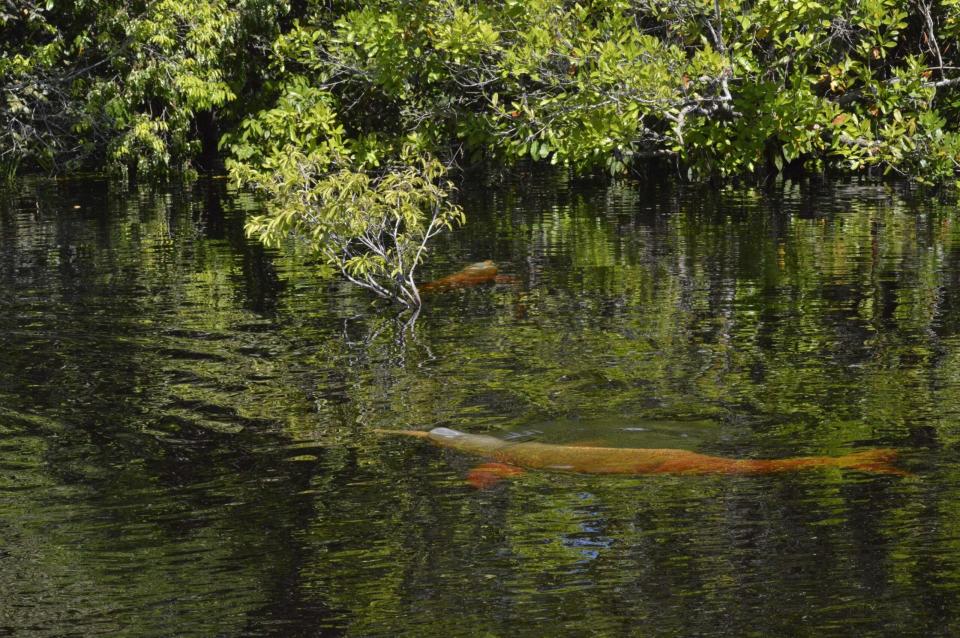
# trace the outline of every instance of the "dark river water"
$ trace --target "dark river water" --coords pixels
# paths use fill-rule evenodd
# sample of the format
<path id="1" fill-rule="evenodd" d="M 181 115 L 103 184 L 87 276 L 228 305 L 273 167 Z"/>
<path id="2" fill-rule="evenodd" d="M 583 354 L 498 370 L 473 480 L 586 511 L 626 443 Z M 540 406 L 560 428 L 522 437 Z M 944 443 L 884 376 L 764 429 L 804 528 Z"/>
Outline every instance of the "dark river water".
<path id="1" fill-rule="evenodd" d="M 434 247 L 422 277 L 440 277 L 478 259 L 495 259 L 508 281 L 432 296 L 413 326 L 394 309 L 328 275 L 295 245 L 273 253 L 244 238 L 243 217 L 259 205 L 216 181 L 163 190 L 128 190 L 93 180 L 21 181 L 0 194 L 0 636 L 952 636 L 960 634 L 960 214 L 949 204 L 883 187 L 830 183 L 778 187 L 767 192 L 577 183 L 529 175 L 513 184 L 462 188 L 469 224 Z M 480 459 L 372 430 L 439 426 L 521 440 L 682 449 L 741 459 L 843 454 L 876 447 L 896 448 L 905 476 L 825 469 L 760 476 L 595 476 L 533 471 L 479 491 L 464 480 Z"/>

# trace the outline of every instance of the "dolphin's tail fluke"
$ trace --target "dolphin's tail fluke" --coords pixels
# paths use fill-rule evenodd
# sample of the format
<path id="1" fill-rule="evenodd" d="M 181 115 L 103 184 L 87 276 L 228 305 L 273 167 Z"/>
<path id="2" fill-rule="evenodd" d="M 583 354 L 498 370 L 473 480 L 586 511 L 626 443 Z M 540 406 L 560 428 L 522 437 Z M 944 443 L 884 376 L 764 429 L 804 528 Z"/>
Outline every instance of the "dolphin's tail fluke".
<path id="1" fill-rule="evenodd" d="M 890 474 L 910 477 L 911 473 L 896 467 L 893 463 L 897 456 L 896 450 L 885 448 L 879 448 L 849 454 L 835 459 L 838 467 L 873 473 Z"/>

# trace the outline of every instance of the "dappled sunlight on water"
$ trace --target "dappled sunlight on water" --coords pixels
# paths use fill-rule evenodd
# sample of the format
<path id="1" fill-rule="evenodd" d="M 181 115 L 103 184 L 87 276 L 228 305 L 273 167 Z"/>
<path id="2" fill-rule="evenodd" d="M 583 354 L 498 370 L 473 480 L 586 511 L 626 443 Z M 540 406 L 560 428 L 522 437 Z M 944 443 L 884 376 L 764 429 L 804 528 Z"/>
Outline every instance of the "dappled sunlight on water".
<path id="1" fill-rule="evenodd" d="M 537 177 L 528 186 L 463 187 L 469 226 L 438 243 L 422 275 L 425 282 L 487 258 L 508 278 L 433 294 L 415 322 L 327 275 L 296 246 L 270 253 L 243 238 L 243 214 L 258 204 L 214 182 L 157 191 L 128 191 L 90 180 L 20 182 L 0 199 L 0 613 L 0 633 L 29 636 L 92 635 L 472 636 L 477 635 L 945 635 L 960 626 L 960 304 L 960 235 L 956 208 L 879 187 L 842 184 L 787 186 L 766 193 L 578 184 Z M 512 439 L 564 444 L 675 448 L 743 459 L 837 454 L 893 446 L 911 477 L 881 476 L 832 469 L 763 477 L 597 477 L 530 471 L 478 492 L 465 479 L 482 459 L 373 433 L 374 429 L 428 429 L 441 426 Z"/>

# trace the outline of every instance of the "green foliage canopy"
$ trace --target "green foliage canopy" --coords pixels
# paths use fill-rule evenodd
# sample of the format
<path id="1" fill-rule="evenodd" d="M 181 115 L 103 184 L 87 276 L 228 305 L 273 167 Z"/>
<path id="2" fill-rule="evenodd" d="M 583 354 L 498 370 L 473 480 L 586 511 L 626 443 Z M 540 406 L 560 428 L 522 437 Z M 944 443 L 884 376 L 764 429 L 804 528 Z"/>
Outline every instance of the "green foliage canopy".
<path id="1" fill-rule="evenodd" d="M 129 174 L 165 174 L 189 171 L 218 144 L 237 183 L 259 187 L 273 198 L 272 214 L 252 220 L 248 231 L 274 244 L 284 234 L 299 234 L 351 277 L 373 277 L 368 286 L 391 297 L 413 284 L 397 285 L 424 256 L 425 238 L 460 221 L 440 166 L 484 161 L 508 165 L 519 161 L 546 162 L 577 172 L 627 173 L 650 161 L 666 162 L 687 179 L 763 178 L 792 169 L 830 170 L 892 174 L 927 184 L 953 182 L 960 168 L 960 0 L 674 0 L 494 1 L 430 0 L 322 3 L 275 0 L 151 0 L 145 1 L 33 0 L 0 11 L 5 36 L 0 61 L 0 165 L 7 174 L 24 165 L 56 171 L 82 167 L 106 167 Z M 403 211 L 387 211 L 403 192 Z M 416 306 L 416 292 L 401 297 Z"/>
<path id="2" fill-rule="evenodd" d="M 156 0 L 133 2 L 114 0 L 29 0 L 0 6 L 0 27 L 4 35 L 0 50 L 0 123 L 0 170 L 10 175 L 20 167 L 37 168 L 56 173 L 80 169 L 105 169 L 122 174 L 160 176 L 190 172 L 203 151 L 203 137 L 216 133 L 215 118 L 230 122 L 247 112 L 238 110 L 238 96 L 253 87 L 252 73 L 259 65 L 259 53 L 278 31 L 278 17 L 288 11 L 286 4 L 269 0 Z"/>
<path id="3" fill-rule="evenodd" d="M 674 0 L 664 3 L 602 1 L 568 4 L 544 1 L 471 4 L 447 0 L 430 0 L 409 4 L 381 3 L 343 12 L 331 25 L 309 17 L 281 37 L 275 50 L 282 76 L 300 78 L 334 95 L 348 129 L 358 135 L 381 135 L 378 153 L 389 153 L 397 138 L 418 143 L 427 151 L 462 147 L 475 158 L 546 161 L 584 171 L 602 167 L 618 175 L 646 157 L 671 157 L 692 179 L 779 172 L 787 166 L 893 171 L 919 181 L 935 182 L 952 177 L 957 170 L 960 147 L 954 122 L 957 112 L 956 50 L 939 45 L 960 36 L 960 2 L 905 4 L 896 0 L 837 1 Z"/>
<path id="4" fill-rule="evenodd" d="M 255 149 L 243 132 L 268 118 L 293 117 L 319 103 L 336 115 L 348 160 L 365 169 L 395 162 L 406 146 L 444 159 L 464 151 L 468 159 L 548 161 L 584 172 L 601 167 L 615 174 L 628 171 L 644 158 L 668 157 L 692 179 L 778 172 L 787 166 L 892 171 L 920 181 L 942 181 L 956 175 L 958 153 L 960 0 L 863 0 L 670 0 L 663 2 L 508 0 L 474 3 L 450 0 L 313 3 L 275 0 L 153 0 L 149 1 L 29 0 L 0 8 L 4 39 L 0 69 L 3 90 L 0 159 L 7 173 L 20 165 L 59 171 L 79 167 L 120 167 L 155 174 L 188 169 L 200 154 L 204 135 L 225 133 L 232 154 L 239 162 L 276 151 L 281 142 L 272 139 Z M 305 121 L 286 130 L 295 145 L 330 132 L 308 130 Z"/>

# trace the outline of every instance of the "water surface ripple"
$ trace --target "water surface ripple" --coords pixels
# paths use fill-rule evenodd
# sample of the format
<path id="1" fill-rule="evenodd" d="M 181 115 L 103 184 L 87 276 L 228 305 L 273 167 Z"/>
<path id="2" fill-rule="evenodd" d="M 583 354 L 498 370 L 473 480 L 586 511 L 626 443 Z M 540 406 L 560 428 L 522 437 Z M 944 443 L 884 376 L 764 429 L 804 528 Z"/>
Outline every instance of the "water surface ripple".
<path id="1" fill-rule="evenodd" d="M 782 186 L 764 192 L 618 184 L 607 187 L 527 175 L 524 183 L 463 187 L 469 225 L 436 245 L 423 277 L 439 277 L 475 260 L 494 259 L 510 281 L 432 296 L 412 328 L 394 310 L 329 277 L 296 243 L 272 253 L 245 239 L 242 219 L 259 204 L 215 181 L 165 189 L 124 189 L 94 180 L 23 180 L 0 196 L 0 635 L 29 636 L 946 636 L 960 634 L 960 231 L 957 208 L 888 188 L 838 182 Z M 532 472 L 479 492 L 463 480 L 478 460 L 413 441 L 378 437 L 371 430 L 438 426 L 523 440 L 682 449 L 743 458 L 838 455 L 870 447 L 896 447 L 911 478 L 829 470 L 756 477 L 595 477 Z"/>

